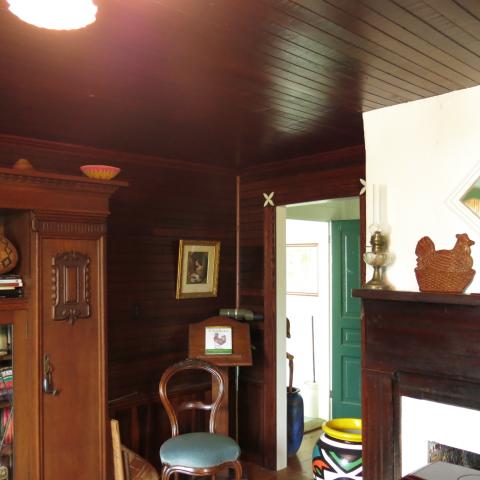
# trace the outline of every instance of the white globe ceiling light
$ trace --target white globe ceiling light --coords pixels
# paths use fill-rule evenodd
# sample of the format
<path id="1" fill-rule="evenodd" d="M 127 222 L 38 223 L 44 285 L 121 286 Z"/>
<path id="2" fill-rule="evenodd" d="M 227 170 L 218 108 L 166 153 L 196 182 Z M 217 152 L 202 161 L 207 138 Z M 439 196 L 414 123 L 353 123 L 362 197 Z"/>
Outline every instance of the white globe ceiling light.
<path id="1" fill-rule="evenodd" d="M 11 12 L 22 20 L 37 27 L 59 30 L 70 30 L 82 28 L 92 23 L 96 20 L 97 7 L 92 0 L 7 0 Z"/>

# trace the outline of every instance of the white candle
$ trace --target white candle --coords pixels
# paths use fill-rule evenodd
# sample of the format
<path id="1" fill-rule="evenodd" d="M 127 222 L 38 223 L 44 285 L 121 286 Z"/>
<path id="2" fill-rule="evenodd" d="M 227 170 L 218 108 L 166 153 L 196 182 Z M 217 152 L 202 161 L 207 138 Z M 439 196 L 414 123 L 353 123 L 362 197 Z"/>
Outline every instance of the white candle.
<path id="1" fill-rule="evenodd" d="M 378 222 L 382 229 L 382 230 L 386 227 L 387 223 L 387 196 L 386 192 L 387 188 L 386 185 L 379 185 L 378 200 L 378 206 L 379 204 L 378 211 L 379 209 L 378 218 Z"/>
<path id="2" fill-rule="evenodd" d="M 372 186 L 372 225 L 377 226 L 379 225 L 379 190 L 378 185 L 374 184 Z"/>

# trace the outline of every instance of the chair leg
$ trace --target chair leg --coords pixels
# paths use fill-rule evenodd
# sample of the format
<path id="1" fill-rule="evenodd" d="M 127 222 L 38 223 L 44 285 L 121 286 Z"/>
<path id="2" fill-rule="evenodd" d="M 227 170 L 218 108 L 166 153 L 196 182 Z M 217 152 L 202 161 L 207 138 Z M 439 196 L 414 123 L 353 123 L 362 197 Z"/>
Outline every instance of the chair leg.
<path id="1" fill-rule="evenodd" d="M 240 461 L 235 461 L 232 466 L 235 472 L 235 480 L 241 480 L 242 476 L 242 467 Z"/>
<path id="2" fill-rule="evenodd" d="M 168 480 L 173 471 L 168 465 L 166 465 L 162 467 L 161 472 L 161 480 Z M 175 479 L 177 476 L 177 474 L 175 474 Z"/>

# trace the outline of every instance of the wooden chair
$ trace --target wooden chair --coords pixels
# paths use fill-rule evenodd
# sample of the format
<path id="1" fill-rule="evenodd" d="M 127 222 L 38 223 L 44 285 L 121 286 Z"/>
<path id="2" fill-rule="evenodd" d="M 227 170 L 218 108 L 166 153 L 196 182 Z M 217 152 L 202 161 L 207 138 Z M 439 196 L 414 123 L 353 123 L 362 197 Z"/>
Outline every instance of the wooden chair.
<path id="1" fill-rule="evenodd" d="M 157 471 L 149 462 L 121 444 L 120 438 L 119 425 L 117 420 L 111 420 L 112 444 L 113 450 L 114 476 L 115 480 L 159 480 L 159 475 Z"/>
<path id="2" fill-rule="evenodd" d="M 236 480 L 240 480 L 242 475 L 242 468 L 239 459 L 240 449 L 237 443 L 229 437 L 215 433 L 215 423 L 217 414 L 224 395 L 224 385 L 222 377 L 218 369 L 204 361 L 195 359 L 187 359 L 168 368 L 162 376 L 159 388 L 160 398 L 169 418 L 172 430 L 172 438 L 163 443 L 160 450 L 160 458 L 163 465 L 161 473 L 161 480 L 168 480 L 172 474 L 181 473 L 197 476 L 214 475 L 224 469 L 230 468 L 234 470 Z M 174 408 L 167 395 L 167 384 L 175 374 L 186 370 L 203 370 L 211 373 L 212 381 L 217 381 L 217 394 L 210 405 L 199 401 L 184 402 Z M 176 412 L 194 409 L 210 411 L 209 422 L 209 432 L 199 432 L 180 434 Z"/>

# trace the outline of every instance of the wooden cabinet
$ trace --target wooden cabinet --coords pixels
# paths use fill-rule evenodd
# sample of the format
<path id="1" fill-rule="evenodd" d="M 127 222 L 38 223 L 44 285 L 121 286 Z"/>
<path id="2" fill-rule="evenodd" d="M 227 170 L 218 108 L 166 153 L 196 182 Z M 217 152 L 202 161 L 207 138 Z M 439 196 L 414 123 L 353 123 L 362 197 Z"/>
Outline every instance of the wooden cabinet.
<path id="1" fill-rule="evenodd" d="M 0 169 L 0 215 L 4 233 L 19 249 L 20 261 L 16 269 L 24 278 L 25 292 L 23 299 L 0 299 L 0 323 L 12 325 L 14 381 L 14 430 L 13 459 L 15 480 L 64 480 L 68 478 L 102 480 L 106 478 L 106 430 L 105 285 L 105 238 L 109 196 L 125 182 L 95 181 L 80 177 Z"/>

